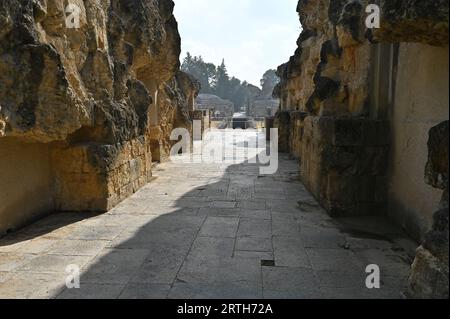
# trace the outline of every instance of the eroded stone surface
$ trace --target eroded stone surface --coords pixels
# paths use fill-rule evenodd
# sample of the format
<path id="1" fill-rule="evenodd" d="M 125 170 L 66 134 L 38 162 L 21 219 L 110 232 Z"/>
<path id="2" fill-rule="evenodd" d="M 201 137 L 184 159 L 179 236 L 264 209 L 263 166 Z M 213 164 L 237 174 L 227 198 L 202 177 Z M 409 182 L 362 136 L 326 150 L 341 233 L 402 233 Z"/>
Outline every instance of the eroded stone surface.
<path id="1" fill-rule="evenodd" d="M 0 157 L 0 166 L 10 170 L 7 165 L 16 158 L 23 158 L 24 163 L 15 161 L 13 183 L 0 181 L 0 193 L 12 192 L 12 196 L 1 198 L 4 203 L 0 209 L 0 236 L 41 215 L 55 210 L 66 211 L 108 211 L 142 187 L 151 179 L 152 162 L 166 160 L 173 142 L 169 140 L 173 127 L 185 128 L 192 133 L 192 121 L 189 111 L 193 110 L 194 99 L 200 88 L 195 80 L 179 70 L 180 40 L 176 21 L 173 14 L 174 2 L 170 0 L 154 1 L 72 1 L 80 10 L 78 27 L 73 28 L 67 23 L 66 0 L 22 1 L 3 1 L 0 5 L 0 115 L 0 146 L 11 158 Z M 46 199 L 28 201 L 28 188 L 41 195 Z M 40 159 L 34 163 L 37 168 L 30 169 L 26 161 L 34 161 Z M 22 171 L 31 176 L 26 183 L 21 176 Z M 0 177 L 11 176 L 0 170 Z M 43 172 L 38 176 L 32 172 L 37 170 Z"/>
<path id="2" fill-rule="evenodd" d="M 431 127 L 448 118 L 448 92 L 446 88 L 434 91 L 432 83 L 448 84 L 448 2 L 443 0 L 421 1 L 412 0 L 378 1 L 381 19 L 380 28 L 371 30 L 366 25 L 368 1 L 330 0 L 325 1 L 299 0 L 297 9 L 303 29 L 297 43 L 299 47 L 289 61 L 277 68 L 281 81 L 274 93 L 282 101 L 274 125 L 279 128 L 279 149 L 299 159 L 301 180 L 322 206 L 333 216 L 379 215 L 387 213 L 419 241 L 424 240 L 440 256 L 448 256 L 448 204 L 431 219 L 431 209 L 435 209 L 438 193 L 425 189 L 420 175 L 408 176 L 412 172 L 422 172 L 427 156 L 425 135 Z M 448 296 L 448 264 L 430 257 L 436 255 L 425 248 L 419 250 L 414 272 L 415 292 L 418 296 L 436 296 L 439 290 L 444 298 Z M 436 155 L 428 161 L 426 181 L 435 188 L 446 189 L 448 137 L 430 138 L 430 145 Z M 445 123 L 431 129 L 434 134 L 445 129 Z M 418 201 L 411 200 L 411 194 L 420 194 Z M 423 99 L 436 101 L 433 107 Z M 434 70 L 434 66 L 443 70 L 442 75 Z M 323 238 L 321 246 L 330 246 Z M 426 64 L 429 54 L 431 63 Z M 426 234 L 434 222 L 433 228 Z"/>
<path id="3" fill-rule="evenodd" d="M 1 240 L 0 245 L 0 296 L 6 298 L 262 298 L 400 298 L 409 272 L 408 254 L 395 242 L 410 242 L 401 231 L 388 225 L 384 219 L 356 218 L 332 221 L 311 197 L 297 178 L 297 164 L 283 155 L 276 175 L 261 177 L 255 164 L 201 164 L 164 163 L 155 172 L 156 179 L 107 214 L 55 214 Z M 378 292 L 365 288 L 365 267 L 371 263 L 380 263 L 383 287 Z M 81 289 L 71 290 L 65 288 L 65 266 L 77 263 L 81 269 Z M 210 196 L 222 191 L 237 208 L 229 209 L 218 208 L 223 201 Z M 261 192 L 269 194 L 272 188 L 273 193 L 291 198 L 283 200 L 260 197 Z M 250 200 L 242 200 L 236 195 L 241 187 L 249 192 Z M 192 208 L 192 203 L 207 203 L 207 208 Z M 310 205 L 300 208 L 298 201 L 307 199 Z M 357 233 L 359 228 L 366 229 L 367 233 Z M 379 239 L 371 241 L 370 235 Z M 259 139 L 264 141 L 265 137 L 261 134 Z"/>
<path id="4" fill-rule="evenodd" d="M 381 28 L 368 35 L 375 41 L 404 42 L 421 42 L 436 46 L 443 46 L 448 45 L 449 6 L 447 0 L 434 0 L 425 2 L 416 0 L 399 0 L 393 1 L 385 0 L 381 2 L 380 7 L 383 13 L 382 18 Z"/>
<path id="5" fill-rule="evenodd" d="M 445 121 L 430 130 L 428 146 L 429 150 L 429 158 L 426 169 L 425 176 L 428 184 L 436 188 L 444 190 L 439 209 L 434 215 L 434 222 L 431 230 L 428 232 L 422 245 L 418 250 L 409 282 L 409 292 L 412 297 L 417 298 L 439 298 L 448 299 L 449 291 L 448 287 L 449 273 L 449 202 L 448 198 L 449 194 L 448 183 L 448 156 L 449 122 Z"/>

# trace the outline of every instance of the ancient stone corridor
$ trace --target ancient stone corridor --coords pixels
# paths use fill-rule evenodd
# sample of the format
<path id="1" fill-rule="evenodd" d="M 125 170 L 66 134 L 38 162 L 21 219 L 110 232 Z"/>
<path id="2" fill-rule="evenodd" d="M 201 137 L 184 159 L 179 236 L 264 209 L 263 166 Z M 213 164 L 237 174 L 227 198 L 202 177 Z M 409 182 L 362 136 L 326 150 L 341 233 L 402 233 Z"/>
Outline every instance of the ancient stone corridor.
<path id="1" fill-rule="evenodd" d="M 259 176 L 259 166 L 247 163 L 227 164 L 185 164 L 169 162 L 156 166 L 154 179 L 134 195 L 106 214 L 58 213 L 45 218 L 22 230 L 0 240 L 0 298 L 275 298 L 402 298 L 417 244 L 407 239 L 402 232 L 380 217 L 359 217 L 332 219 L 322 210 L 298 179 L 298 162 L 280 154 L 279 170 L 275 175 Z M 366 286 L 366 267 L 372 263 L 381 268 L 381 288 L 369 290 Z M 78 265 L 81 269 L 81 284 L 79 289 L 66 289 L 67 265 Z M 227 148 L 237 147 L 237 153 L 244 150 L 243 145 L 227 144 Z M 256 130 L 240 133 L 256 136 Z M 257 138 L 264 142 L 264 137 L 260 131 Z"/>

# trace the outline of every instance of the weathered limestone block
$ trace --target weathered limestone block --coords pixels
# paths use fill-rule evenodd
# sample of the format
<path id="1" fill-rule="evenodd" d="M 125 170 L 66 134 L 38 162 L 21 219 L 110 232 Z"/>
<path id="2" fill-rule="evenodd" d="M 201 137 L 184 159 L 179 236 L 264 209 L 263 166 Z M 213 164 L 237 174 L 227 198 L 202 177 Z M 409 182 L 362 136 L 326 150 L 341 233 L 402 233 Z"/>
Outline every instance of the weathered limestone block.
<path id="1" fill-rule="evenodd" d="M 42 143 L 19 143 L 15 138 L 0 138 L 0 237 L 6 233 L 15 229 L 18 225 L 18 221 L 30 220 L 34 220 L 46 213 L 52 211 L 54 206 L 53 197 L 53 191 L 54 183 L 51 164 L 49 161 L 50 155 L 50 145 Z"/>
<path id="2" fill-rule="evenodd" d="M 443 189 L 444 193 L 440 204 L 440 208 L 434 215 L 434 221 L 432 229 L 428 232 L 422 245 L 418 250 L 409 281 L 409 295 L 414 298 L 439 298 L 448 299 L 449 295 L 449 214 L 448 163 L 449 159 L 448 155 L 449 151 L 449 121 L 446 121 L 430 130 L 428 146 L 429 152 L 429 159 L 426 167 L 426 171 L 425 175 L 427 183 L 433 187 Z"/>
<path id="3" fill-rule="evenodd" d="M 171 100 L 175 105 L 177 111 L 174 116 L 174 121 L 173 128 L 183 128 L 188 130 L 193 137 L 193 119 L 191 116 L 191 111 L 193 111 L 195 106 L 195 100 L 200 91 L 200 82 L 185 72 L 179 71 L 175 76 L 171 92 L 174 94 Z M 171 146 L 178 141 L 168 141 Z M 167 136 L 168 140 L 169 136 Z"/>
<path id="4" fill-rule="evenodd" d="M 319 117 L 307 116 L 302 123 L 303 133 L 300 152 L 300 175 L 306 186 L 328 211 L 332 216 L 368 215 L 379 212 L 386 205 L 387 195 L 383 190 L 386 179 L 388 152 L 388 140 L 389 132 L 386 128 L 387 123 L 383 121 L 378 121 L 362 118 L 351 118 Z"/>
<path id="5" fill-rule="evenodd" d="M 290 134 L 290 152 L 298 159 L 301 155 L 301 142 L 303 141 L 304 127 L 304 120 L 309 115 L 305 112 L 297 111 L 293 111 L 295 112 L 291 112 L 290 117 L 291 124 L 290 125 L 291 129 Z"/>
<path id="6" fill-rule="evenodd" d="M 289 153 L 290 151 L 290 137 L 291 125 L 290 112 L 281 110 L 283 111 L 281 111 L 277 112 L 276 116 L 275 116 L 274 127 L 278 129 L 279 146 L 279 150 L 280 152 Z"/>
<path id="7" fill-rule="evenodd" d="M 357 116 L 364 116 L 368 115 L 367 101 L 369 93 L 371 41 L 396 42 L 419 42 L 436 45 L 448 45 L 448 1 L 443 0 L 421 1 L 417 0 L 371 1 L 329 0 L 325 1 L 309 0 L 299 0 L 298 9 L 303 30 L 298 41 L 298 48 L 288 63 L 280 66 L 277 70 L 281 80 L 273 94 L 281 100 L 280 106 L 282 110 L 300 110 L 316 115 L 332 115 L 349 114 Z M 366 6 L 377 2 L 381 6 L 382 28 L 370 33 L 365 23 L 367 17 Z"/>
<path id="8" fill-rule="evenodd" d="M 409 297 L 419 299 L 435 299 L 439 298 L 444 299 L 448 299 L 448 279 L 449 281 L 448 272 L 448 264 L 443 263 L 442 260 L 438 259 L 422 246 L 417 249 L 416 258 L 412 267 L 412 274 L 410 277 Z"/>
<path id="9" fill-rule="evenodd" d="M 190 75 L 184 72 L 180 71 L 176 73 L 176 82 L 180 90 L 182 100 L 185 101 L 187 108 L 181 108 L 186 116 L 189 111 L 193 111 L 195 107 L 195 101 L 201 89 L 201 85 L 199 81 Z"/>
<path id="10" fill-rule="evenodd" d="M 379 0 L 382 14 L 381 28 L 372 30 L 368 35 L 373 41 L 386 42 L 414 42 L 423 43 L 435 46 L 446 46 L 449 42 L 448 32 L 449 28 L 449 4 L 448 0 L 429 0 L 425 1 L 417 0 Z"/>
<path id="11" fill-rule="evenodd" d="M 389 125 L 385 117 L 375 120 L 378 115 L 373 113 L 371 104 L 371 72 L 373 41 L 419 41 L 423 43 L 433 44 L 445 34 L 448 39 L 448 30 L 444 31 L 443 26 L 448 25 L 448 7 L 441 0 L 434 0 L 427 3 L 412 0 L 398 1 L 334 0 L 321 1 L 315 0 L 300 0 L 297 9 L 303 29 L 298 41 L 298 48 L 289 61 L 277 68 L 281 81 L 274 91 L 274 96 L 280 98 L 280 109 L 285 113 L 277 118 L 277 126 L 280 132 L 280 149 L 300 157 L 302 179 L 333 214 L 346 215 L 352 212 L 381 210 L 378 203 L 386 200 L 386 193 L 377 189 L 387 189 L 386 172 L 390 142 Z M 381 5 L 382 28 L 373 34 L 366 30 L 366 6 L 373 3 Z M 405 27 L 416 17 L 420 24 L 411 29 Z M 337 202 L 338 194 L 345 195 L 346 201 Z M 364 205 L 364 209 L 350 207 L 351 200 L 356 205 Z M 318 119 L 302 119 L 307 115 Z M 424 25 L 430 26 L 429 30 L 425 33 Z M 419 32 L 416 38 L 411 30 Z M 369 209 L 371 204 L 376 209 Z"/>
<path id="12" fill-rule="evenodd" d="M 300 0 L 298 8 L 303 29 L 298 41 L 298 48 L 288 63 L 279 67 L 278 71 L 281 81 L 274 92 L 276 97 L 281 99 L 281 109 L 306 112 L 316 115 L 329 115 L 352 114 L 359 116 L 367 114 L 366 101 L 368 97 L 369 79 L 369 73 L 370 43 L 360 31 L 364 21 L 365 7 L 364 2 L 331 0 L 325 1 L 306 1 Z"/>
<path id="13" fill-rule="evenodd" d="M 158 122 L 149 128 L 148 135 L 150 139 L 153 161 L 162 162 L 169 160 L 171 147 L 176 142 L 169 139 L 174 128 L 185 128 L 192 134 L 192 119 L 189 110 L 193 110 L 196 96 L 200 90 L 200 85 L 198 81 L 182 71 L 178 71 L 172 79 L 164 84 L 164 86 L 159 90 L 157 106 L 158 110 Z"/>
<path id="14" fill-rule="evenodd" d="M 120 202 L 131 195 L 147 183 L 151 176 L 151 162 L 150 153 L 146 152 L 146 139 L 142 136 L 134 140 L 115 145 L 84 144 L 76 146 L 65 147 L 63 146 L 53 149 L 51 161 L 55 174 L 55 209 L 61 211 L 108 211 Z"/>
<path id="15" fill-rule="evenodd" d="M 277 68 L 281 81 L 274 91 L 274 96 L 280 99 L 280 111 L 277 116 L 276 124 L 280 133 L 280 149 L 300 157 L 300 175 L 303 182 L 330 214 L 338 216 L 387 213 L 386 204 L 389 196 L 390 212 L 395 210 L 394 191 L 398 191 L 407 200 L 408 192 L 420 191 L 420 187 L 413 186 L 388 191 L 393 176 L 399 173 L 398 166 L 402 164 L 401 174 L 405 174 L 404 168 L 417 168 L 397 161 L 400 156 L 411 156 L 415 150 L 401 155 L 402 147 L 410 147 L 408 138 L 419 144 L 421 132 L 412 132 L 422 124 L 408 128 L 408 132 L 398 132 L 398 122 L 416 121 L 411 118 L 397 118 L 399 108 L 411 108 L 411 113 L 426 114 L 428 119 L 443 118 L 425 101 L 448 101 L 448 92 L 421 92 L 403 101 L 396 97 L 408 94 L 408 90 L 414 90 L 414 81 L 428 81 L 435 78 L 429 65 L 420 64 L 420 73 L 414 70 L 405 73 L 412 76 L 426 74 L 426 80 L 401 77 L 401 67 L 409 64 L 399 60 L 409 58 L 401 55 L 404 44 L 394 45 L 389 43 L 415 42 L 423 44 L 424 51 L 430 45 L 448 47 L 448 0 L 380 0 L 376 1 L 360 0 L 299 0 L 297 9 L 303 30 L 297 42 L 298 48 L 288 62 Z M 412 296 L 448 296 L 448 204 L 442 209 L 435 215 L 435 225 L 419 251 L 411 281 Z M 443 174 L 442 166 L 448 168 L 448 138 L 445 147 L 433 147 L 435 153 L 439 149 L 443 154 L 432 158 L 427 166 L 427 179 L 430 184 L 448 190 L 448 175 Z M 381 28 L 370 31 L 365 24 L 367 16 L 366 7 L 370 4 L 378 4 L 381 10 Z M 410 230 L 412 224 L 418 228 L 420 221 L 402 220 L 402 225 Z M 418 212 L 423 206 L 417 201 L 412 201 Z M 421 161 L 422 153 L 418 150 L 414 155 Z M 399 147 L 399 139 L 408 145 Z M 411 88 L 403 82 L 412 80 Z M 405 184 L 416 179 L 405 178 Z M 395 212 L 391 215 L 401 216 L 402 212 Z M 396 90 L 402 88 L 402 95 Z M 303 120 L 302 111 L 306 114 Z"/>
<path id="16" fill-rule="evenodd" d="M 108 3 L 97 1 L 72 1 L 80 10 L 80 28 L 70 28 L 65 25 L 65 2 L 61 0 L 35 1 L 2 1 L 0 14 L 3 27 L 0 49 L 1 56 L 0 63 L 0 85 L 1 116 L 4 135 L 42 142 L 63 141 L 71 134 L 82 128 L 89 127 L 105 126 L 112 143 L 132 139 L 144 132 L 138 130 L 137 118 L 143 119 L 151 100 L 152 86 L 158 86 L 174 76 L 179 67 L 180 40 L 172 12 L 173 2 L 169 0 L 155 2 L 141 1 L 115 1 Z M 150 83 L 146 77 L 138 77 L 144 70 L 156 80 Z M 97 117 L 105 119 L 102 123 L 98 123 Z"/>
<path id="17" fill-rule="evenodd" d="M 42 206 L 22 208 L 16 212 L 3 211 L 18 206 L 8 202 L 0 203 L 0 215 L 17 216 L 15 221 L 8 222 L 8 229 L 16 228 L 37 215 L 56 210 L 87 211 L 107 211 L 151 179 L 152 143 L 157 142 L 160 150 L 170 149 L 169 135 L 176 121 L 189 125 L 188 110 L 196 88 L 179 74 L 180 37 L 173 12 L 174 4 L 172 0 L 149 1 L 145 0 L 126 1 L 70 0 L 69 3 L 79 8 L 79 25 L 73 28 L 66 23 L 66 0 L 9 0 L 0 2 L 0 139 L 14 140 L 18 144 L 44 145 L 48 149 L 49 183 L 53 185 L 46 195 L 53 206 L 43 212 Z M 18 168 L 15 173 L 19 179 L 21 173 Z M 162 154 L 152 154 L 156 158 Z M 5 230 L 0 226 L 0 234 Z"/>

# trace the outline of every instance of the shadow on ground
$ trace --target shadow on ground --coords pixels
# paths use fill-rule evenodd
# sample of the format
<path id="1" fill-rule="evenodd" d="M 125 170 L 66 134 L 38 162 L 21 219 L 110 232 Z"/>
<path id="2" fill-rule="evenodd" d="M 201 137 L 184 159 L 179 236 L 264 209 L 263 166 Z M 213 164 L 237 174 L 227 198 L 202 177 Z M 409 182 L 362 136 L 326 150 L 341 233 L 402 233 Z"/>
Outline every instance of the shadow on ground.
<path id="1" fill-rule="evenodd" d="M 63 213 L 50 216 L 0 241 L 0 298 L 172 298 L 181 299 L 204 298 L 300 299 L 307 298 L 402 298 L 415 246 L 402 232 L 382 217 L 370 217 L 330 219 L 298 180 L 296 161 L 289 160 L 287 155 L 280 155 L 280 169 L 274 176 L 260 176 L 258 165 L 245 163 L 231 165 L 167 163 L 160 165 L 155 174 L 158 178 L 111 211 L 103 215 L 71 213 Z M 366 266 L 374 263 L 381 268 L 381 289 L 368 290 L 366 286 Z M 65 287 L 66 267 L 72 264 L 81 267 L 81 289 L 69 289 Z"/>

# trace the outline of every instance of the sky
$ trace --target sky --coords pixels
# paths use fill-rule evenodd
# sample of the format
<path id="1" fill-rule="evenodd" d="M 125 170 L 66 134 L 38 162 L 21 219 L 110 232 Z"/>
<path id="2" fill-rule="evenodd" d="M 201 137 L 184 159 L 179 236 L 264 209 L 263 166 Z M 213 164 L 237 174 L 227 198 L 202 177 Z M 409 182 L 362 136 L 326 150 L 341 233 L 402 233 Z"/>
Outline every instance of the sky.
<path id="1" fill-rule="evenodd" d="M 178 21 L 182 42 L 182 60 L 186 55 L 186 51 L 196 56 L 201 55 L 205 61 L 219 65 L 224 58 L 229 75 L 259 86 L 262 75 L 269 69 L 276 69 L 278 65 L 285 63 L 295 52 L 297 39 L 301 31 L 301 27 L 296 9 L 298 0 L 175 0 L 175 15 Z"/>

